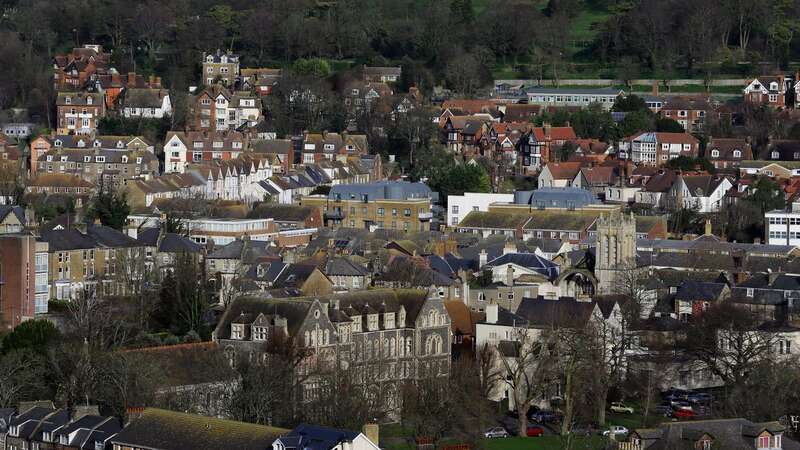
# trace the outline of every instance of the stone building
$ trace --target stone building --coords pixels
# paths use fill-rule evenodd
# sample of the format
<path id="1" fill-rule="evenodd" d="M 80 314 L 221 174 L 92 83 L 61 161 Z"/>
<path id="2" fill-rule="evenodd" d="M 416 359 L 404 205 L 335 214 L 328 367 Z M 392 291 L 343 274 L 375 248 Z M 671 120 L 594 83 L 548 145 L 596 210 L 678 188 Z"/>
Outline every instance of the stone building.
<path id="1" fill-rule="evenodd" d="M 386 290 L 351 293 L 323 298 L 295 298 L 288 300 L 241 298 L 234 301 L 223 316 L 212 337 L 233 361 L 241 353 L 252 355 L 262 351 L 271 340 L 284 335 L 291 343 L 311 352 L 307 359 L 330 369 L 346 370 L 354 368 L 369 397 L 379 401 L 387 415 L 396 417 L 399 412 L 399 386 L 401 382 L 433 376 L 449 376 L 451 356 L 451 323 L 443 301 L 434 289 L 428 296 L 421 290 Z M 323 380 L 311 376 L 304 384 L 298 397 L 305 401 L 313 401 Z"/>
<path id="2" fill-rule="evenodd" d="M 634 216 L 617 212 L 606 216 L 601 216 L 597 222 L 597 252 L 595 270 L 595 275 L 598 281 L 598 293 L 612 293 L 619 280 L 621 271 L 630 270 L 636 262 L 636 225 Z"/>

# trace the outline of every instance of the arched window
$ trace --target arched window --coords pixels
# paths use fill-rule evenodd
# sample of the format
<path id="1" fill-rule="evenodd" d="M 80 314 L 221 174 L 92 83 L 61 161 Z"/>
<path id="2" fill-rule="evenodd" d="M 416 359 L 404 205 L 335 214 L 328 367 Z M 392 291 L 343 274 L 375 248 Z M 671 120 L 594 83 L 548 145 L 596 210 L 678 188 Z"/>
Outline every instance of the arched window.
<path id="1" fill-rule="evenodd" d="M 311 342 L 309 330 L 304 333 L 304 342 L 305 346 L 311 346 Z"/>
<path id="2" fill-rule="evenodd" d="M 711 156 L 714 158 L 720 157 L 719 156 L 719 151 L 717 149 L 713 149 L 711 152 Z"/>
<path id="3" fill-rule="evenodd" d="M 435 326 L 436 324 L 436 312 L 433 310 L 431 310 L 428 315 L 428 320 L 429 326 Z"/>
<path id="4" fill-rule="evenodd" d="M 439 336 L 435 336 L 434 343 L 434 353 L 437 354 L 441 354 L 442 352 L 442 338 Z"/>
<path id="5" fill-rule="evenodd" d="M 368 341 L 367 339 L 366 344 L 365 358 L 370 359 L 372 356 L 372 343 L 369 339 Z"/>
<path id="6" fill-rule="evenodd" d="M 328 329 L 324 330 L 324 345 L 329 345 L 330 334 Z"/>
<path id="7" fill-rule="evenodd" d="M 412 341 L 410 337 L 408 337 L 407 339 L 406 337 L 405 350 L 405 356 L 411 356 L 412 354 Z"/>
<path id="8" fill-rule="evenodd" d="M 736 158 L 740 158 L 741 156 L 741 151 L 737 149 L 733 151 L 733 157 Z"/>
<path id="9" fill-rule="evenodd" d="M 396 355 L 397 349 L 396 339 L 393 336 L 390 340 L 390 356 L 394 357 Z"/>
<path id="10" fill-rule="evenodd" d="M 382 356 L 387 357 L 390 355 L 390 343 L 389 339 L 385 338 L 383 339 L 382 352 Z"/>

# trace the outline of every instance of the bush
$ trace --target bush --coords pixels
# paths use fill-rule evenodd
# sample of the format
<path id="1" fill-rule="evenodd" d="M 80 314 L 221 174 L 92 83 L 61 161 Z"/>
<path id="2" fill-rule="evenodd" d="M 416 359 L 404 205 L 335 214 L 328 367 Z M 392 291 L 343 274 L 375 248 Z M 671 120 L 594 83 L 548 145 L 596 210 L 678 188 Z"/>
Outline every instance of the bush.
<path id="1" fill-rule="evenodd" d="M 183 342 L 188 343 L 192 343 L 201 342 L 201 338 L 199 334 L 194 330 L 189 330 L 191 331 L 187 332 L 183 339 Z"/>

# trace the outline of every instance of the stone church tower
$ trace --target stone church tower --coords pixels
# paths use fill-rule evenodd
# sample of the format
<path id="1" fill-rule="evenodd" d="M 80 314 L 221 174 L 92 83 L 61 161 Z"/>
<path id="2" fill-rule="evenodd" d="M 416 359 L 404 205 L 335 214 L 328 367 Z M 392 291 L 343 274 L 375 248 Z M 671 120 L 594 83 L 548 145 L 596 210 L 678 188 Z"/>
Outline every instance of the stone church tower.
<path id="1" fill-rule="evenodd" d="M 603 294 L 614 293 L 618 275 L 622 271 L 632 270 L 636 263 L 636 224 L 633 214 L 627 215 L 620 212 L 614 212 L 608 215 L 602 215 L 597 222 L 595 275 L 598 281 L 598 293 Z"/>

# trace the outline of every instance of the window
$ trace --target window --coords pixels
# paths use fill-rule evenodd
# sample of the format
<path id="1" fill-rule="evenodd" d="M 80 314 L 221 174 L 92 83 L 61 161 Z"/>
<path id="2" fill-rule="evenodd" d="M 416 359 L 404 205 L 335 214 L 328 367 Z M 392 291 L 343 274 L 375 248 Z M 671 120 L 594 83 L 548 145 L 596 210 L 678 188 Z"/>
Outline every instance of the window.
<path id="1" fill-rule="evenodd" d="M 769 442 L 769 436 L 760 436 L 758 439 L 758 445 L 757 447 L 761 449 L 765 449 L 770 447 Z"/>
<path id="2" fill-rule="evenodd" d="M 711 152 L 711 156 L 714 158 L 718 158 L 719 156 L 719 151 L 717 149 L 713 149 Z"/>
<path id="3" fill-rule="evenodd" d="M 458 214 L 459 212 L 459 206 L 457 205 L 453 205 L 451 209 L 452 210 L 452 214 Z"/>
<path id="4" fill-rule="evenodd" d="M 733 157 L 736 158 L 741 158 L 741 151 L 737 149 L 733 151 Z"/>
<path id="5" fill-rule="evenodd" d="M 780 156 L 779 152 L 775 151 L 772 151 L 771 154 L 771 158 L 774 159 L 779 159 L 780 157 Z"/>

